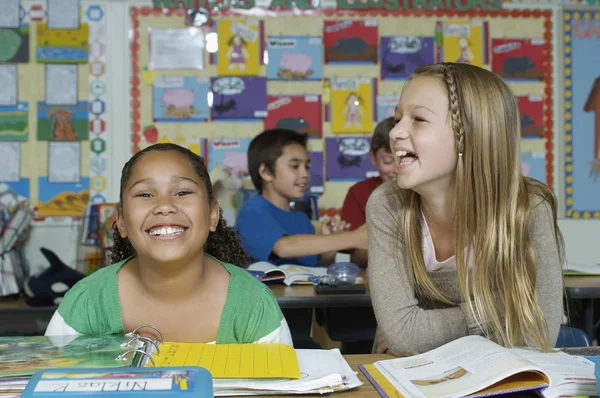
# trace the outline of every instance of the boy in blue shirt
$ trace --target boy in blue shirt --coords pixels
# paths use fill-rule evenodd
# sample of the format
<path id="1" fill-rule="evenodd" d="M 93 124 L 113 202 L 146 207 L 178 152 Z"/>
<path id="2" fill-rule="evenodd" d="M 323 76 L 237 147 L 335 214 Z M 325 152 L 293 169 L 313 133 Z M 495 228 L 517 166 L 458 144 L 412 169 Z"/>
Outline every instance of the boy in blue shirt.
<path id="1" fill-rule="evenodd" d="M 335 255 L 338 251 L 358 248 L 367 249 L 367 233 L 364 226 L 349 232 L 350 225 L 338 219 L 327 219 L 322 222 L 322 235 L 315 235 L 315 229 L 306 213 L 290 209 L 290 200 L 303 197 L 308 186 L 310 165 L 309 156 L 306 146 L 307 136 L 290 130 L 280 129 L 265 130 L 252 140 L 248 150 L 248 170 L 254 185 L 260 195 L 250 199 L 243 204 L 237 219 L 236 227 L 242 238 L 242 246 L 249 254 L 253 262 L 266 261 L 276 264 L 293 264 L 309 266 L 328 265 L 334 262 Z"/>

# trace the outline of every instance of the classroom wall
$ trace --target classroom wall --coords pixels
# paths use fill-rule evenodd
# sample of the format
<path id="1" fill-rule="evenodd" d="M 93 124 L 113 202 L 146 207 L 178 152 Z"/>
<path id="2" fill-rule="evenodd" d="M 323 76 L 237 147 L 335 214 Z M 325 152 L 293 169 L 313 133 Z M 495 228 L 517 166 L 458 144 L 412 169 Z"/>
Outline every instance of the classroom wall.
<path id="1" fill-rule="evenodd" d="M 107 171 L 107 186 L 104 193 L 107 201 L 116 201 L 118 197 L 120 170 L 131 154 L 130 117 L 127 104 L 130 94 L 129 78 L 130 70 L 128 43 L 126 39 L 130 33 L 130 21 L 126 14 L 128 4 L 147 5 L 151 2 L 108 1 L 100 2 L 106 6 L 106 23 L 111 25 L 111 29 L 107 29 L 107 42 L 111 44 L 106 49 L 107 75 L 107 93 L 111 117 L 107 121 L 107 155 L 109 167 Z M 553 144 L 555 156 L 553 165 L 554 187 L 558 197 L 560 216 L 559 225 L 564 235 L 569 261 L 587 263 L 600 263 L 600 246 L 597 241 L 600 236 L 600 220 L 577 220 L 565 217 L 564 179 L 565 169 L 563 159 L 564 154 L 563 117 L 562 112 L 564 99 L 560 90 L 555 90 L 554 101 L 555 111 Z M 67 264 L 75 265 L 77 261 L 76 246 L 79 223 L 58 219 L 38 223 L 34 226 L 31 237 L 26 247 L 26 253 L 33 270 L 41 270 L 46 264 L 39 252 L 40 246 L 50 246 L 60 253 L 62 258 Z M 326 193 L 321 203 L 325 207 L 340 207 L 347 189 L 352 183 L 337 183 L 335 189 L 326 186 Z M 555 85 L 562 85 L 562 62 L 558 62 L 559 52 L 554 50 L 555 66 Z M 561 36 L 557 34 L 563 26 L 555 22 L 553 29 L 555 38 L 554 46 L 558 49 L 562 44 Z M 401 86 L 392 84 L 379 89 L 388 90 L 390 94 L 397 92 Z M 556 10 L 554 21 L 561 21 L 560 9 L 553 6 L 543 6 Z M 235 126 L 221 125 L 236 134 Z M 294 26 L 288 20 L 282 18 L 280 23 Z M 373 73 L 365 66 L 364 76 Z M 513 4 L 505 7 L 523 7 L 523 5 Z M 396 27 L 390 26 L 390 33 Z M 307 33 L 303 31 L 290 33 Z"/>

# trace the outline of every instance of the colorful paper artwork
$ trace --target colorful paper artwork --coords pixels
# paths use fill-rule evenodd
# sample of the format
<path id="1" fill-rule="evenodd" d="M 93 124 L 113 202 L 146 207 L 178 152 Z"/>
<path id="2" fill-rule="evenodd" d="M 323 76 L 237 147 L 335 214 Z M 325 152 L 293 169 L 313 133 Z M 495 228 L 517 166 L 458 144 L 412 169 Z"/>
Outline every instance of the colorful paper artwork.
<path id="1" fill-rule="evenodd" d="M 43 141 L 78 141 L 87 140 L 89 135 L 88 106 L 88 102 L 80 102 L 75 106 L 49 106 L 40 101 L 38 105 L 37 139 Z"/>
<path id="2" fill-rule="evenodd" d="M 376 176 L 378 172 L 377 169 L 371 162 L 369 155 L 371 136 L 357 136 L 355 137 L 330 137 L 326 138 L 326 174 L 327 180 L 336 181 L 357 181 L 362 180 L 368 177 Z"/>
<path id="3" fill-rule="evenodd" d="M 25 24 L 17 28 L 0 28 L 0 62 L 7 63 L 25 63 L 29 62 L 29 35 L 30 29 L 29 25 Z"/>
<path id="4" fill-rule="evenodd" d="M 47 177 L 38 177 L 38 196 L 37 213 L 39 217 L 68 216 L 82 216 L 84 212 L 85 206 L 89 203 L 90 195 L 90 182 L 89 177 L 81 177 L 79 183 L 50 183 Z"/>
<path id="5" fill-rule="evenodd" d="M 208 144 L 208 157 L 209 171 L 213 171 L 215 168 L 220 167 L 230 175 L 234 180 L 248 175 L 247 153 L 250 142 L 250 138 L 226 138 L 224 139 L 211 139 Z"/>
<path id="6" fill-rule="evenodd" d="M 5 205 L 16 204 L 22 200 L 29 200 L 30 196 L 30 182 L 29 178 L 21 177 L 18 182 L 6 182 L 0 183 L 0 203 Z M 11 194 L 3 190 L 1 186 L 4 184 L 14 191 L 19 197 L 14 199 L 7 197 Z"/>
<path id="7" fill-rule="evenodd" d="M 546 156 L 545 152 L 541 151 L 542 152 L 521 152 L 521 170 L 523 175 L 532 178 L 536 179 L 541 182 L 545 184 L 546 182 Z"/>
<path id="8" fill-rule="evenodd" d="M 28 125 L 28 102 L 19 102 L 17 106 L 0 106 L 0 141 L 16 141 L 23 142 L 28 140 L 28 134 L 29 130 Z"/>
<path id="9" fill-rule="evenodd" d="M 378 53 L 377 49 L 379 40 L 378 31 L 378 25 L 376 21 L 351 20 L 326 20 L 324 23 L 324 30 L 323 37 L 325 49 L 325 63 L 377 63 Z"/>
<path id="10" fill-rule="evenodd" d="M 381 56 L 380 62 L 381 68 L 381 80 L 398 78 L 403 79 L 408 77 L 414 72 L 417 67 L 432 64 L 434 63 L 434 54 L 435 50 L 433 37 L 413 36 L 385 36 L 381 38 L 380 52 Z"/>
<path id="11" fill-rule="evenodd" d="M 543 117 L 543 102 L 541 96 L 517 96 L 517 100 L 519 109 L 521 126 L 521 136 L 524 138 L 541 138 L 544 136 Z"/>
<path id="12" fill-rule="evenodd" d="M 210 81 L 208 77 L 202 77 L 164 76 L 153 79 L 153 119 L 157 122 L 192 122 L 205 121 L 210 118 L 210 109 L 208 105 L 208 95 L 210 87 Z"/>
<path id="13" fill-rule="evenodd" d="M 268 96 L 267 101 L 268 116 L 264 120 L 264 125 L 265 129 L 279 128 L 293 130 L 302 133 L 307 134 L 311 137 L 318 138 L 322 137 L 322 110 L 321 97 L 317 95 L 281 95 L 279 96 Z"/>
<path id="14" fill-rule="evenodd" d="M 215 77 L 211 78 L 212 105 L 211 114 L 213 119 L 249 119 L 262 118 L 267 116 L 267 86 L 265 77 L 243 77 Z"/>
<path id="15" fill-rule="evenodd" d="M 259 75 L 262 58 L 262 26 L 259 21 L 251 20 L 235 20 L 225 19 L 217 22 L 218 47 L 217 58 L 217 75 L 222 76 L 255 76 Z"/>
<path id="16" fill-rule="evenodd" d="M 377 108 L 377 121 L 378 123 L 389 117 L 393 117 L 395 114 L 395 109 L 398 104 L 400 97 L 399 95 L 377 95 L 376 100 Z"/>
<path id="17" fill-rule="evenodd" d="M 481 67 L 488 63 L 488 57 L 487 46 L 489 33 L 487 21 L 474 20 L 472 21 L 451 20 L 447 21 L 443 21 L 443 31 L 441 47 L 441 60 L 444 62 L 449 62 L 466 63 Z"/>
<path id="18" fill-rule="evenodd" d="M 544 63 L 547 58 L 544 52 L 545 43 L 543 39 L 492 39 L 491 43 L 492 51 L 492 71 L 507 79 L 529 79 L 542 80 L 544 76 Z"/>
<path id="19" fill-rule="evenodd" d="M 308 185 L 311 193 L 324 193 L 324 173 L 323 154 L 322 150 L 317 152 L 309 152 L 310 164 L 310 180 Z"/>
<path id="20" fill-rule="evenodd" d="M 46 24 L 41 23 L 37 25 L 37 35 L 36 44 L 37 42 L 36 56 L 37 62 L 46 63 L 88 63 L 88 24 L 82 23 L 78 29 L 48 29 Z"/>
<path id="21" fill-rule="evenodd" d="M 331 95 L 330 116 L 332 132 L 336 134 L 359 133 L 371 133 L 373 129 L 374 103 L 374 96 L 375 84 L 374 79 L 364 78 L 338 78 L 332 80 L 330 85 L 331 89 Z"/>
<path id="22" fill-rule="evenodd" d="M 323 41 L 321 37 L 311 36 L 272 36 L 266 39 L 266 43 L 268 54 L 267 75 L 267 79 L 272 80 L 284 80 L 288 81 L 309 80 L 320 80 L 323 76 Z"/>

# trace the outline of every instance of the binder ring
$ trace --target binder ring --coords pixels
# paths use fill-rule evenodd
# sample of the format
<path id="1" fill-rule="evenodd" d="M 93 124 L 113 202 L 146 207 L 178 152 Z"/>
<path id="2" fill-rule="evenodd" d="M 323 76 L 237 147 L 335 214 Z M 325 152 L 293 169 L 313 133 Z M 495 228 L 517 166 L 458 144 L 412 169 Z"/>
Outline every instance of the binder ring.
<path id="1" fill-rule="evenodd" d="M 151 356 L 143 350 L 139 349 L 131 349 L 133 350 L 129 350 L 118 356 L 116 358 L 117 361 L 123 361 L 128 359 L 124 357 L 131 352 L 137 352 L 142 354 L 148 358 L 154 367 L 155 365 L 155 363 L 152 357 L 153 356 Z"/>
<path id="2" fill-rule="evenodd" d="M 133 337 L 137 335 L 137 331 L 143 328 L 150 328 L 156 331 L 160 336 L 161 340 L 161 344 L 164 343 L 164 338 L 162 334 L 159 329 L 154 326 L 150 325 L 141 325 L 133 330 L 132 332 L 126 334 L 126 337 Z"/>
<path id="3" fill-rule="evenodd" d="M 153 340 L 147 337 L 143 336 L 138 336 L 132 338 L 121 346 L 129 348 L 129 346 L 133 341 L 138 340 L 142 340 L 151 343 L 156 349 L 158 355 L 160 355 L 159 345 Z"/>

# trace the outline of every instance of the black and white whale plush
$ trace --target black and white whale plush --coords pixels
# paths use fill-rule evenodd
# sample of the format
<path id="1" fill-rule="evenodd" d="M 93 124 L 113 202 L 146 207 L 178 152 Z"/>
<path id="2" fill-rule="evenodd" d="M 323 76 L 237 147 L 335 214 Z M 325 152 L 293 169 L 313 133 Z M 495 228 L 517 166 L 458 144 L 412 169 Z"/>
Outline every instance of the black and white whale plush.
<path id="1" fill-rule="evenodd" d="M 69 267 L 53 252 L 45 248 L 39 249 L 51 265 L 38 275 L 27 278 L 24 284 L 24 292 L 28 297 L 27 304 L 31 306 L 53 306 L 59 304 L 67 291 L 80 280 L 84 278 L 85 275 Z"/>

